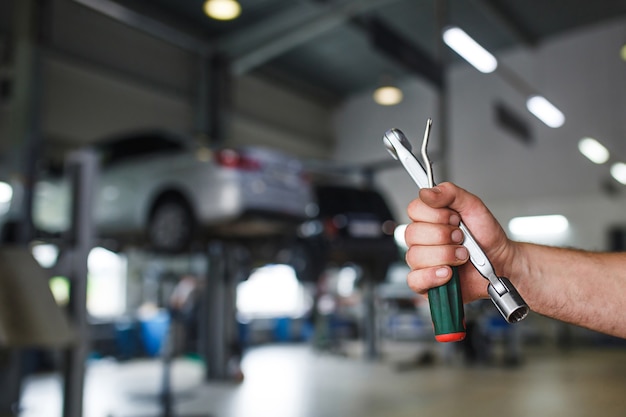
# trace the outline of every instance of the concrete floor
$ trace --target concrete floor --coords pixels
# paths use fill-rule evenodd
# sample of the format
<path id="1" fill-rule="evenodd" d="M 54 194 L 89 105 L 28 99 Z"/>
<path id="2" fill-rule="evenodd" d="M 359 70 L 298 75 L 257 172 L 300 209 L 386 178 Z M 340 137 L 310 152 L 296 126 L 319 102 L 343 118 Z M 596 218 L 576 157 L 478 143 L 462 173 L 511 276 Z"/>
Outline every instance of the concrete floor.
<path id="1" fill-rule="evenodd" d="M 175 402 L 175 416 L 250 417 L 370 417 L 456 416 L 472 417 L 503 416 L 509 417 L 548 416 L 585 417 L 589 416 L 622 417 L 626 414 L 626 348 L 578 349 L 565 353 L 550 349 L 535 349 L 524 352 L 524 364 L 513 369 L 494 365 L 466 367 L 454 353 L 449 361 L 443 361 L 441 352 L 437 351 L 435 364 L 411 367 L 412 360 L 420 350 L 427 352 L 428 346 L 406 343 L 383 346 L 383 357 L 377 361 L 366 360 L 358 349 L 348 349 L 348 356 L 313 351 L 308 345 L 270 345 L 253 348 L 246 353 L 242 366 L 245 376 L 243 383 L 219 382 L 202 383 L 203 367 L 201 362 L 182 358 L 175 360 L 172 370 Z M 161 416 L 158 404 L 162 367 L 157 360 L 139 360 L 121 363 L 111 360 L 100 360 L 89 363 L 85 396 L 85 417 Z M 37 375 L 26 380 L 23 396 L 23 417 L 61 417 L 60 381 L 57 375 Z"/>

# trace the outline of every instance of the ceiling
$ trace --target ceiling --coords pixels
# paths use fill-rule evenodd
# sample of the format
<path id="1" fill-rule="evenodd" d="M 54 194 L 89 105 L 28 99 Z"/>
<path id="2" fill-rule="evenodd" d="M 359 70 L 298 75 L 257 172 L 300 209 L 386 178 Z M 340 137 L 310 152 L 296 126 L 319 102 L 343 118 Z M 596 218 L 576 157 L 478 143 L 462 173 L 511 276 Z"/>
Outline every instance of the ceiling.
<path id="1" fill-rule="evenodd" d="M 303 92 L 311 97 L 332 102 L 376 86 L 384 75 L 399 79 L 406 77 L 421 77 L 436 86 L 441 83 L 441 56 L 448 62 L 460 59 L 440 45 L 440 27 L 451 23 L 460 26 L 487 49 L 495 53 L 516 47 L 532 48 L 553 37 L 626 15 L 626 0 L 523 0 L 240 0 L 242 11 L 240 18 L 227 22 L 211 20 L 201 13 L 203 0 L 127 0 L 118 4 L 135 14 L 135 18 L 126 18 L 128 23 L 186 47 L 198 49 L 208 53 L 219 52 L 227 57 L 235 74 L 254 72 L 271 78 L 290 88 Z M 96 7 L 112 0 L 76 0 Z"/>

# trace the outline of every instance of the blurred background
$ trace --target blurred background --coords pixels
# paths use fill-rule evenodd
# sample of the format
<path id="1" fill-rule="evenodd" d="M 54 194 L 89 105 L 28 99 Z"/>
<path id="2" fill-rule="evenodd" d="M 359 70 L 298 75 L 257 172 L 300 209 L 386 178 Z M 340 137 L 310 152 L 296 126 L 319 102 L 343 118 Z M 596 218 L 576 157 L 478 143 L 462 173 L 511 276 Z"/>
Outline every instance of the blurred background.
<path id="1" fill-rule="evenodd" d="M 434 119 L 430 145 L 436 181 L 451 180 L 482 198 L 513 239 L 599 251 L 621 251 L 626 249 L 626 2 L 622 0 L 581 1 L 443 0 L 0 0 L 0 416 L 126 416 L 130 415 L 303 416 L 491 415 L 504 409 L 510 415 L 623 415 L 626 383 L 626 343 L 618 339 L 532 314 L 519 325 L 506 325 L 489 300 L 466 305 L 467 338 L 461 343 L 436 344 L 427 302 L 407 288 L 402 231 L 408 220 L 405 207 L 418 194 L 415 184 L 384 148 L 381 137 L 389 128 L 399 128 L 418 149 L 428 117 Z"/>

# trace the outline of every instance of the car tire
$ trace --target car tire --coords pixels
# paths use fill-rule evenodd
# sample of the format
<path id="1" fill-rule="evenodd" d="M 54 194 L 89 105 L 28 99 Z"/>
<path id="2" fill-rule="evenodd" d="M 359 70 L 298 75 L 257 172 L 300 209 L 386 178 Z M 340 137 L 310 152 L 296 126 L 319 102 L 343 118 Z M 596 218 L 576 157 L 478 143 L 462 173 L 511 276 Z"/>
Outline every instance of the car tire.
<path id="1" fill-rule="evenodd" d="M 149 244 L 154 250 L 161 252 L 174 253 L 181 252 L 189 248 L 192 240 L 195 223 L 192 212 L 188 204 L 182 197 L 174 196 L 168 196 L 159 199 L 152 209 L 147 232 Z"/>

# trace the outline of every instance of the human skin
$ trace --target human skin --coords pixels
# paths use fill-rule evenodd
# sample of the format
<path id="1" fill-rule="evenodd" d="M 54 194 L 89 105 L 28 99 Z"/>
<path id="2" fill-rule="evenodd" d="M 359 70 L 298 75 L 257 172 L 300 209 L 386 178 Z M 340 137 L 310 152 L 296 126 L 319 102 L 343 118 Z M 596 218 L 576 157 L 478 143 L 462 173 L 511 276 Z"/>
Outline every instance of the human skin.
<path id="1" fill-rule="evenodd" d="M 486 281 L 469 261 L 469 255 L 462 243 L 464 236 L 458 225 L 461 219 L 484 251 L 499 275 L 509 278 L 533 311 L 549 317 L 626 339 L 626 253 L 594 252 L 519 242 L 509 239 L 501 226 L 489 210 L 478 197 L 448 181 L 433 188 L 421 189 L 418 197 L 408 205 L 407 212 L 412 222 L 407 226 L 405 237 L 408 247 L 405 259 L 411 270 L 406 280 L 411 290 L 424 295 L 429 289 L 446 283 L 452 276 L 451 266 L 458 266 L 460 275 L 463 298 L 466 303 L 482 298 L 488 298 Z"/>

